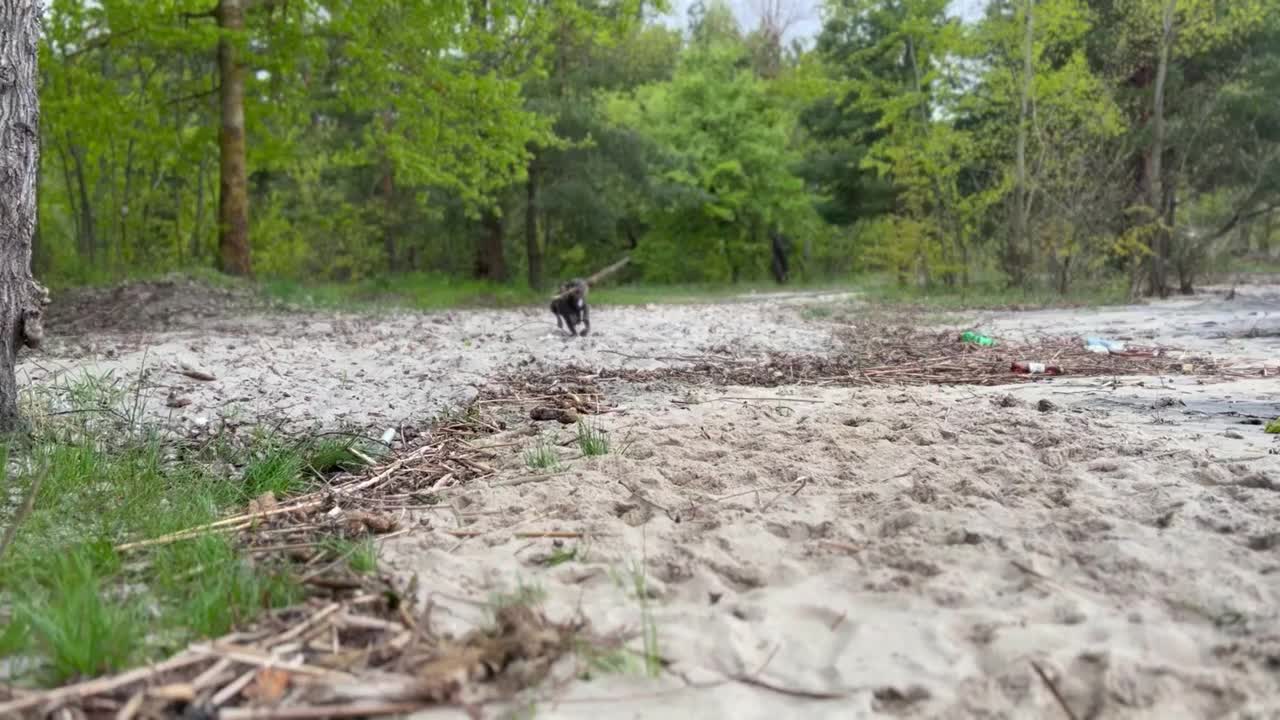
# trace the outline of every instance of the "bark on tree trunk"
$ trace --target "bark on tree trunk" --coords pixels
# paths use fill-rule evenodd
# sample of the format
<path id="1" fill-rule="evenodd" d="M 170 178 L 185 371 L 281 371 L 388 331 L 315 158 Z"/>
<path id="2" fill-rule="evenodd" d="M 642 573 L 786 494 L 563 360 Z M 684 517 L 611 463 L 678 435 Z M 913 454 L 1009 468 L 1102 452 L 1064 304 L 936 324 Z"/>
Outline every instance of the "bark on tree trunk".
<path id="1" fill-rule="evenodd" d="M 3 0 L 0 7 L 0 82 L 0 432 L 10 432 L 24 427 L 17 406 L 18 395 L 15 371 L 17 353 L 22 346 L 38 347 L 43 337 L 42 312 L 48 301 L 48 292 L 33 279 L 31 272 L 31 251 L 37 216 L 37 179 L 39 160 L 39 107 L 37 89 L 37 50 L 43 6 L 40 0 Z"/>
<path id="2" fill-rule="evenodd" d="M 543 252 L 539 243 L 538 232 L 538 220 L 537 203 L 538 179 L 536 159 L 530 162 L 528 169 L 528 178 L 526 186 L 526 195 L 525 235 L 528 270 L 528 282 L 531 289 L 541 289 L 543 285 Z"/>
<path id="3" fill-rule="evenodd" d="M 1014 285 L 1019 287 L 1024 284 L 1027 270 L 1025 253 L 1030 249 L 1030 240 L 1028 236 L 1029 214 L 1030 209 L 1026 159 L 1026 150 L 1030 108 L 1033 65 L 1033 39 L 1034 33 L 1033 0 L 1025 0 L 1025 22 L 1023 52 L 1023 73 L 1021 91 L 1020 122 L 1016 139 L 1016 174 L 1013 236 L 1007 249 L 1007 271 Z"/>
<path id="4" fill-rule="evenodd" d="M 220 153 L 219 242 L 220 269 L 225 273 L 241 276 L 252 275 L 249 237 L 249 208 L 246 158 L 244 102 L 245 68 L 239 60 L 235 42 L 227 33 L 237 33 L 244 28 L 244 0 L 220 0 L 216 12 L 218 25 L 222 33 L 218 45 L 221 121 L 219 139 Z"/>
<path id="5" fill-rule="evenodd" d="M 1146 183 L 1146 203 L 1152 214 L 1151 221 L 1163 223 L 1163 200 L 1165 193 L 1162 163 L 1165 141 L 1164 95 L 1174 29 L 1174 15 L 1176 0 L 1166 0 L 1163 10 L 1158 62 L 1153 96 L 1152 117 L 1152 140 L 1149 155 Z M 1170 257 L 1170 244 L 1169 229 L 1162 227 L 1157 228 L 1153 241 L 1149 291 L 1152 295 L 1168 296 L 1168 264 Z"/>

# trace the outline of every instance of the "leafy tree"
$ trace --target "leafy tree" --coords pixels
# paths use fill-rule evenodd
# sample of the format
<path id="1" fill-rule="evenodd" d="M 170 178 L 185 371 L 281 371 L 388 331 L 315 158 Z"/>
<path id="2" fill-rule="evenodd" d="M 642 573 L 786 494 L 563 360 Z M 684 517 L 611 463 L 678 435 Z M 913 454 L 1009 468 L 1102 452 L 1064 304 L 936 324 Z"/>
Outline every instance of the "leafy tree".
<path id="1" fill-rule="evenodd" d="M 803 180 L 790 170 L 801 158 L 790 144 L 797 118 L 768 93 L 765 81 L 755 76 L 743 45 L 723 40 L 708 40 L 686 51 L 671 82 L 647 85 L 631 96 L 614 96 L 610 113 L 618 125 L 647 129 L 645 134 L 667 151 L 673 166 L 662 176 L 661 201 L 648 218 L 650 228 L 635 255 L 646 278 L 661 282 L 696 281 L 737 281 L 765 275 L 773 257 L 769 233 L 776 228 L 785 235 L 809 232 L 818 221 Z"/>

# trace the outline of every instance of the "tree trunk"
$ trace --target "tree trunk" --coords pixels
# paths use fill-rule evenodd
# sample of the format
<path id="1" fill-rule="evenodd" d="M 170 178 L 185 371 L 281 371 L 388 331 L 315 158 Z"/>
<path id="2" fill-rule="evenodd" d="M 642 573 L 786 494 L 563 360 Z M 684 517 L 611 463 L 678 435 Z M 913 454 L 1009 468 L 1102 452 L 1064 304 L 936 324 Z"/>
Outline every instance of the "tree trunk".
<path id="1" fill-rule="evenodd" d="M 397 264 L 398 257 L 397 238 L 398 225 L 395 221 L 395 165 L 388 149 L 385 144 L 382 150 L 382 163 L 380 184 L 383 198 L 385 215 L 381 221 L 388 272 L 393 274 L 400 270 Z M 382 112 L 382 121 L 383 131 L 389 135 L 393 127 L 393 111 L 387 110 Z"/>
<path id="2" fill-rule="evenodd" d="M 202 154 L 197 168 L 195 208 L 192 230 L 189 242 L 190 246 L 190 257 L 193 264 L 199 262 L 201 254 L 203 238 L 205 199 L 204 185 L 206 170 L 206 159 Z"/>
<path id="3" fill-rule="evenodd" d="M 93 200 L 90 196 L 87 185 L 82 154 L 77 146 L 70 144 L 72 139 L 68 136 L 71 155 L 74 161 L 77 186 L 77 191 L 80 197 L 80 220 L 81 233 L 79 244 L 82 259 L 86 258 L 92 262 L 95 258 L 97 253 L 96 231 L 93 210 Z"/>
<path id="4" fill-rule="evenodd" d="M 503 283 L 507 278 L 507 270 L 505 260 L 504 235 L 504 226 L 502 217 L 495 209 L 487 209 L 481 219 L 481 226 L 477 241 L 475 264 L 475 276 L 479 279 L 484 279 Z"/>
<path id="5" fill-rule="evenodd" d="M 771 271 L 777 284 L 786 284 L 789 278 L 789 272 L 788 253 L 790 241 L 776 228 L 769 232 L 771 248 Z"/>
<path id="6" fill-rule="evenodd" d="M 1148 159 L 1146 183 L 1146 203 L 1151 213 L 1151 222 L 1160 222 L 1153 239 L 1149 293 L 1163 297 L 1168 295 L 1168 264 L 1170 257 L 1170 229 L 1164 227 L 1163 199 L 1165 195 L 1162 165 L 1166 133 L 1164 111 L 1166 82 L 1173 35 L 1174 15 L 1176 0 L 1165 0 L 1162 18 L 1162 30 L 1159 43 L 1159 54 L 1152 102 L 1152 138 Z"/>
<path id="7" fill-rule="evenodd" d="M 1016 141 L 1015 193 L 1014 226 L 1007 250 L 1006 270 L 1015 286 L 1025 285 L 1026 269 L 1026 255 L 1031 245 L 1028 234 L 1029 216 L 1029 196 L 1026 157 L 1027 137 L 1029 130 L 1032 75 L 1034 71 L 1033 54 L 1034 21 L 1033 16 L 1034 0 L 1025 0 L 1025 24 L 1023 48 L 1023 71 L 1019 123 Z"/>
<path id="8" fill-rule="evenodd" d="M 217 51 L 219 65 L 221 122 L 219 138 L 220 154 L 219 247 L 220 268 L 224 273 L 249 277 L 252 273 L 249 237 L 249 208 L 245 135 L 244 95 L 245 69 L 238 57 L 238 52 L 231 34 L 237 34 L 244 29 L 244 0 L 220 0 L 216 12 L 218 24 L 221 31 Z"/>
<path id="9" fill-rule="evenodd" d="M 531 289 L 541 289 L 543 285 L 543 251 L 539 243 L 538 232 L 538 216 L 537 207 L 538 175 L 535 159 L 530 162 L 528 169 L 528 177 L 526 187 L 526 199 L 525 232 L 528 272 L 528 282 Z"/>
<path id="10" fill-rule="evenodd" d="M 1273 224 L 1275 212 L 1273 210 L 1266 213 L 1263 217 L 1263 228 L 1261 234 L 1258 239 L 1258 251 L 1265 257 L 1269 257 L 1271 249 L 1271 238 L 1273 231 Z"/>
<path id="11" fill-rule="evenodd" d="M 4 0 L 0 5 L 0 88 L 0 432 L 20 430 L 24 426 L 18 410 L 18 394 L 15 370 L 17 354 L 21 346 L 38 347 L 43 337 L 42 310 L 47 301 L 47 291 L 33 279 L 31 271 L 31 252 L 37 217 L 37 179 L 39 160 L 39 106 L 37 89 L 38 63 L 37 53 L 42 5 L 38 0 Z"/>

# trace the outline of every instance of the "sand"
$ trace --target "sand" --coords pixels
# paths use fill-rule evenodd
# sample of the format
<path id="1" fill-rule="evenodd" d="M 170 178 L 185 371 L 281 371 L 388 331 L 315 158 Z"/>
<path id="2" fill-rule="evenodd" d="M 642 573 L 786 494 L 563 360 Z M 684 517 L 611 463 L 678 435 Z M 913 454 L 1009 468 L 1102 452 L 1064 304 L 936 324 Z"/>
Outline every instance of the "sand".
<path id="1" fill-rule="evenodd" d="M 1050 684 L 1077 718 L 1280 718 L 1280 443 L 1252 421 L 1280 414 L 1280 382 L 1271 379 L 1207 383 L 1184 377 L 1062 378 L 1035 384 L 992 388 L 714 388 L 604 386 L 615 411 L 596 418 L 611 440 L 611 453 L 588 459 L 571 442 L 572 430 L 512 416 L 507 432 L 485 438 L 499 473 L 452 496 L 454 510 L 410 516 L 417 528 L 382 544 L 381 563 L 402 578 L 414 574 L 441 627 L 460 632 L 485 621 L 496 595 L 536 597 L 554 618 L 581 612 L 598 632 L 637 631 L 622 672 L 602 672 L 541 687 L 510 708 L 515 718 L 1067 717 Z M 191 320 L 162 331 L 128 328 L 63 337 L 21 365 L 28 382 L 47 384 L 86 368 L 129 376 L 146 362 L 156 368 L 153 411 L 189 433 L 229 416 L 245 423 L 275 416 L 292 426 L 350 423 L 370 429 L 424 423 L 442 407 L 466 400 L 488 377 L 511 367 L 655 367 L 701 353 L 828 352 L 833 346 L 831 322 L 804 319 L 803 304 L 853 301 L 792 295 L 705 306 L 594 309 L 597 335 L 572 341 L 556 335 L 550 314 L 536 310 L 378 316 L 252 313 Z M 1214 295 L 1102 310 L 964 314 L 944 320 L 1000 333 L 1094 333 L 1186 347 L 1244 363 L 1280 357 L 1273 333 L 1280 318 L 1280 285 L 1242 286 L 1232 302 Z M 521 454 L 541 433 L 559 443 L 564 472 L 536 483 L 501 485 L 531 475 Z M 218 377 L 202 384 L 174 372 L 184 357 Z M 513 531 L 572 531 L 582 538 L 518 539 Z M 176 410 L 162 406 L 171 386 L 193 404 Z M 657 678 L 642 672 L 646 655 L 665 665 Z M 460 524 L 480 535 L 460 540 L 444 532 Z M 444 708 L 420 717 L 465 717 Z"/>

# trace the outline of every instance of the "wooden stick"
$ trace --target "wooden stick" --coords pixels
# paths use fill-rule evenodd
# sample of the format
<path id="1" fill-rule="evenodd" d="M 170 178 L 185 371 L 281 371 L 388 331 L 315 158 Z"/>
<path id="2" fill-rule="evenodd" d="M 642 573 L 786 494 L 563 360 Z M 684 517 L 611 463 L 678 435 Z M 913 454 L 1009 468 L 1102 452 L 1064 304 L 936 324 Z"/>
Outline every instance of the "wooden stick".
<path id="1" fill-rule="evenodd" d="M 337 603 L 333 603 L 315 613 L 302 622 L 285 631 L 268 642 L 266 647 L 270 648 L 285 643 L 298 637 L 317 624 L 322 622 L 341 609 L 341 605 Z"/>
<path id="2" fill-rule="evenodd" d="M 298 674 L 337 678 L 347 680 L 355 679 L 349 674 L 300 663 L 286 661 L 273 655 L 261 652 L 249 647 L 220 644 L 215 644 L 211 646 L 199 646 L 204 652 L 233 660 L 241 663 L 263 667 L 268 666 L 277 668 Z"/>
<path id="3" fill-rule="evenodd" d="M 1067 703 L 1057 687 L 1048 676 L 1038 663 L 1031 661 L 1031 665 L 1036 673 L 1047 687 L 1059 705 L 1070 720 L 1078 720 L 1078 717 Z"/>
<path id="4" fill-rule="evenodd" d="M 396 703 L 372 702 L 338 705 L 307 707 L 251 708 L 230 708 L 220 711 L 218 717 L 222 720 L 321 720 L 325 718 L 341 718 L 398 715 L 422 709 L 428 704 L 421 702 L 400 702 Z"/>
<path id="5" fill-rule="evenodd" d="M 115 720 L 131 720 L 137 713 L 141 707 L 145 697 L 145 691 L 141 690 L 133 695 L 120 709 L 115 716 Z"/>
<path id="6" fill-rule="evenodd" d="M 242 691 L 257 676 L 258 670 L 256 667 L 243 673 L 230 683 L 217 692 L 209 702 L 215 708 L 219 707 L 232 699 Z"/>
<path id="7" fill-rule="evenodd" d="M 629 256 L 624 256 L 621 260 L 597 272 L 584 280 L 589 287 L 598 284 L 601 280 L 617 271 L 629 263 L 630 259 Z M 572 289 L 557 294 L 552 297 L 553 301 L 559 299 L 571 293 Z"/>
<path id="8" fill-rule="evenodd" d="M 213 530 L 234 531 L 247 528 L 254 521 L 286 513 L 303 511 L 322 506 L 325 500 L 319 493 L 311 493 L 288 505 L 265 511 L 244 514 L 227 518 L 155 538 L 118 545 L 115 549 L 119 552 L 175 542 L 195 537 Z M 426 446 L 389 464 L 382 471 L 367 479 L 333 487 L 334 492 L 348 494 L 364 489 L 381 481 L 410 461 L 419 458 L 435 446 Z"/>
<path id="9" fill-rule="evenodd" d="M 208 653 L 199 649 L 190 649 L 185 653 L 155 665 L 139 668 L 113 677 L 101 678 L 59 688 L 43 693 L 34 693 L 0 705 L 0 717 L 7 717 L 15 715 L 20 711 L 43 705 L 48 710 L 54 709 L 69 701 L 107 693 L 148 678 L 185 667 L 208 658 Z"/>

